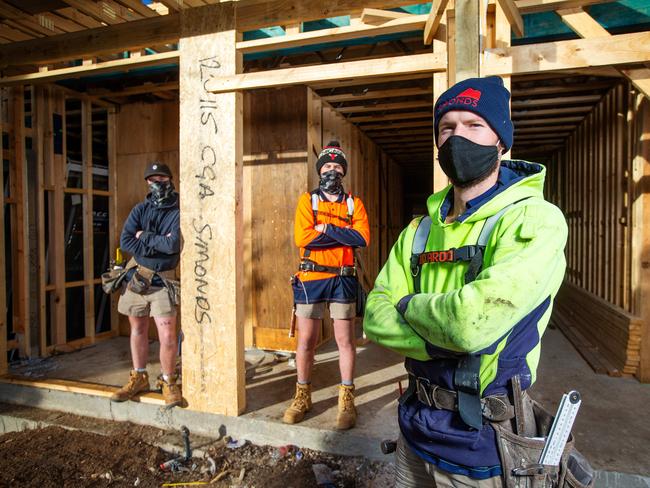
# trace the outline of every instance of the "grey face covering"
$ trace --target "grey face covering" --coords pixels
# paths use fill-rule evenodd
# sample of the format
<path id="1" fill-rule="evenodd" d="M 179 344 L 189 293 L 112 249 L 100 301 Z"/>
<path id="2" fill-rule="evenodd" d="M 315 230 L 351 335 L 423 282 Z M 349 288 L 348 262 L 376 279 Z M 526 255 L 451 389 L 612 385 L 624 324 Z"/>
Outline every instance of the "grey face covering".
<path id="1" fill-rule="evenodd" d="M 174 186 L 171 180 L 166 181 L 157 181 L 149 184 L 149 190 L 152 197 L 152 200 L 155 205 L 161 205 L 165 203 L 169 198 L 172 194 L 174 190 Z"/>
<path id="2" fill-rule="evenodd" d="M 320 189 L 327 193 L 334 195 L 339 194 L 343 192 L 342 180 L 343 176 L 342 174 L 335 170 L 331 170 L 326 172 L 321 175 L 319 185 Z"/>

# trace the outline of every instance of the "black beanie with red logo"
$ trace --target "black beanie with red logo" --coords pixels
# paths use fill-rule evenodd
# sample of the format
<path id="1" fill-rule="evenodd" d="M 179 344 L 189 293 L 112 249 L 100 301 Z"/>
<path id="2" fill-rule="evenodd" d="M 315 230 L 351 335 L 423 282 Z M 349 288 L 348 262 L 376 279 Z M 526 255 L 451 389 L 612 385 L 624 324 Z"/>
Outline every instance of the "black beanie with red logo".
<path id="1" fill-rule="evenodd" d="M 498 136 L 506 151 L 512 146 L 514 129 L 510 115 L 510 109 L 509 105 L 510 93 L 504 86 L 502 78 L 495 76 L 483 78 L 472 78 L 461 81 L 450 88 L 441 95 L 436 102 L 434 110 L 434 135 L 437 146 L 438 134 L 438 127 L 443 114 L 453 110 L 460 110 L 474 112 L 483 118 L 490 126 Z"/>
<path id="2" fill-rule="evenodd" d="M 334 140 L 328 143 L 319 154 L 316 164 L 317 172 L 320 176 L 322 167 L 327 163 L 336 163 L 342 165 L 344 172 L 344 176 L 347 174 L 348 164 L 346 157 L 340 146 L 339 142 Z"/>

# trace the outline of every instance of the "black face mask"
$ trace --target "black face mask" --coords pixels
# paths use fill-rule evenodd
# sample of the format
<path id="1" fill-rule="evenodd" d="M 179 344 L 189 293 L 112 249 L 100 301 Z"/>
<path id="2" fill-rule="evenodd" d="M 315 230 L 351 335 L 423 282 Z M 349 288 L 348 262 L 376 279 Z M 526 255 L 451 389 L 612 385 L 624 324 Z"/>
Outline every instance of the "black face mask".
<path id="1" fill-rule="evenodd" d="M 153 203 L 157 205 L 164 204 L 171 196 L 174 190 L 174 184 L 169 180 L 167 181 L 157 181 L 149 184 L 149 188 Z"/>
<path id="2" fill-rule="evenodd" d="M 499 149 L 495 146 L 486 146 L 475 143 L 461 136 L 455 135 L 451 135 L 439 149 L 439 153 L 438 157 L 441 168 L 455 186 L 464 187 L 468 187 L 481 181 L 494 170 L 497 164 L 499 155 Z"/>
<path id="3" fill-rule="evenodd" d="M 343 178 L 342 174 L 335 170 L 331 170 L 326 172 L 321 175 L 319 185 L 320 189 L 327 193 L 334 195 L 339 194 L 343 192 L 342 179 Z"/>

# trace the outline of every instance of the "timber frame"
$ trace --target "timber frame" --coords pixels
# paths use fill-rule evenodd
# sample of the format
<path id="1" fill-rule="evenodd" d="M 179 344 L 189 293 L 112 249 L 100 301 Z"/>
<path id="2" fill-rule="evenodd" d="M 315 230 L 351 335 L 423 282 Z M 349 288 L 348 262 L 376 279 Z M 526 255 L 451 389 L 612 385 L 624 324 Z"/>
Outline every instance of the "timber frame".
<path id="1" fill-rule="evenodd" d="M 70 8 L 33 15 L 0 1 L 0 15 L 7 19 L 0 26 L 0 87 L 12 96 L 14 149 L 9 154 L 22 165 L 24 92 L 30 89 L 35 99 L 55 81 L 178 64 L 178 79 L 127 87 L 119 91 L 66 92 L 80 100 L 83 124 L 87 124 L 94 105 L 107 112 L 110 137 L 116 137 L 110 123 L 123 98 L 145 94 L 180 102 L 180 192 L 183 196 L 181 228 L 186 242 L 181 264 L 183 297 L 181 317 L 185 334 L 183 372 L 184 391 L 191 409 L 238 416 L 245 410 L 243 273 L 244 269 L 243 227 L 245 198 L 243 144 L 243 92 L 306 85 L 322 105 L 342 115 L 403 166 L 428 164 L 434 190 L 442 189 L 447 183 L 434 159 L 437 155 L 432 132 L 433 102 L 449 86 L 468 77 L 499 75 L 512 90 L 516 156 L 557 154 L 590 119 L 587 114 L 615 87 L 633 86 L 635 96 L 624 107 L 641 106 L 650 93 L 650 31 L 611 34 L 590 16 L 587 8 L 604 0 L 433 0 L 429 14 L 410 14 L 388 10 L 415 4 L 414 0 L 354 0 L 314 2 L 275 0 L 239 0 L 219 3 L 215 0 L 163 1 L 150 8 L 135 0 L 110 0 L 101 3 L 64 0 Z M 633 224 L 625 235 L 629 242 L 629 301 L 615 302 L 617 317 L 638 336 L 638 361 L 623 372 L 650 382 L 650 290 L 647 264 L 650 238 L 648 188 L 644 183 L 649 172 L 647 139 L 638 148 L 630 138 L 630 156 L 634 161 L 635 202 L 628 215 Z M 390 54 L 380 51 L 343 59 L 343 51 L 333 62 L 285 64 L 281 55 L 271 67 L 260 62 L 244 67 L 243 55 L 412 32 L 417 31 L 419 47 L 396 43 L 404 52 Z M 553 10 L 581 38 L 511 46 L 512 35 L 525 35 L 522 15 Z M 301 32 L 301 23 L 350 14 L 350 26 Z M 94 194 L 112 198 L 110 191 L 95 193 L 89 180 L 82 191 L 73 192 L 85 200 L 86 230 L 92 225 L 92 201 Z M 285 36 L 244 41 L 243 32 L 283 25 Z M 17 173 L 15 191 L 6 203 L 16 203 L 28 192 L 26 174 Z M 21 205 L 15 205 L 19 247 L 28 245 Z M 55 273 L 53 284 L 44 279 L 40 294 L 65 290 L 65 278 Z M 56 177 L 42 189 L 63 195 L 67 190 Z M 0 313 L 0 351 L 6 351 L 6 322 Z M 31 343 L 28 323 L 20 352 L 29 357 Z M 649 111 L 634 126 L 647 137 Z M 15 281 L 25 301 L 30 295 L 20 273 Z M 86 319 L 89 342 L 95 341 L 92 313 Z M 97 278 L 88 273 L 76 286 L 94 286 Z M 27 304 L 19 303 L 18 312 L 26 324 Z M 6 355 L 0 355 L 0 375 L 7 372 Z M 110 241 L 114 246 L 118 228 L 112 225 Z M 48 349 L 46 337 L 40 334 L 41 351 Z M 46 122 L 29 131 L 51 130 Z M 84 141 L 85 161 L 93 143 Z M 0 293 L 0 308 L 6 310 L 5 293 Z M 41 249 L 41 272 L 45 273 L 45 256 Z M 540 78 L 558 83 L 534 85 Z M 220 192 L 211 188 L 218 174 Z M 64 327 L 65 315 L 59 314 L 59 327 Z M 84 258 L 92 263 L 92 254 L 88 248 Z M 574 77 L 575 83 L 562 83 L 562 79 Z M 65 342 L 65 333 L 52 343 Z M 92 233 L 84 244 L 92 246 Z M 62 219 L 54 207 L 54 219 Z"/>

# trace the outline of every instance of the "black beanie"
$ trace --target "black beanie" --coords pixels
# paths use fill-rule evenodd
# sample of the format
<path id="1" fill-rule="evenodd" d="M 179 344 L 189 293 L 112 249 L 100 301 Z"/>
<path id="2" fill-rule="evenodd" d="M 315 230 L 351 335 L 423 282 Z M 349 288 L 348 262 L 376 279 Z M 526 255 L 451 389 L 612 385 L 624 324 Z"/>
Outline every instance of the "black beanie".
<path id="1" fill-rule="evenodd" d="M 319 176 L 322 168 L 326 163 L 336 163 L 342 165 L 344 172 L 344 176 L 347 174 L 348 166 L 347 160 L 345 155 L 341 149 L 339 141 L 330 141 L 323 149 L 320 153 L 316 163 L 316 169 Z"/>
<path id="2" fill-rule="evenodd" d="M 438 126 L 443 115 L 452 110 L 460 110 L 473 112 L 484 118 L 498 136 L 505 149 L 509 150 L 513 143 L 513 125 L 510 115 L 509 101 L 510 93 L 504 86 L 503 80 L 495 75 L 484 78 L 470 78 L 456 84 L 440 95 L 435 105 L 434 118 L 434 135 L 437 146 L 438 136 Z"/>

